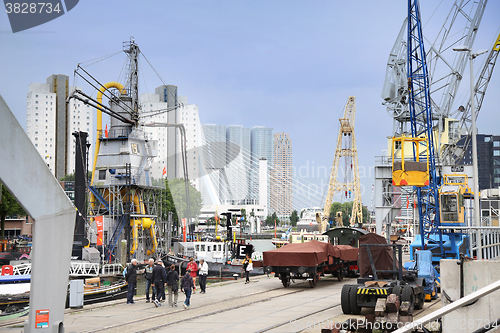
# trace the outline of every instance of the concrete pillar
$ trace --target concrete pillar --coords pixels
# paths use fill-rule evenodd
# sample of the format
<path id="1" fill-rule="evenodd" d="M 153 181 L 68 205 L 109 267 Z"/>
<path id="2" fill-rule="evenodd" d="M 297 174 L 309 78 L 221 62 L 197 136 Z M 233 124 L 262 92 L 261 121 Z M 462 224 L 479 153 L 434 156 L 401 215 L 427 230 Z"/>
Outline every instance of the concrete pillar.
<path id="1" fill-rule="evenodd" d="M 58 182 L 54 177 L 1 96 L 0 97 L 0 142 L 4 143 L 0 145 L 0 180 L 26 211 L 34 220 L 31 280 L 29 310 L 29 318 L 25 323 L 24 332 L 64 332 L 63 322 L 69 274 L 71 253 L 75 220 L 75 209 Z M 41 327 L 36 329 L 36 324 L 42 321 L 46 323 Z M 37 319 L 37 310 L 39 314 Z"/>

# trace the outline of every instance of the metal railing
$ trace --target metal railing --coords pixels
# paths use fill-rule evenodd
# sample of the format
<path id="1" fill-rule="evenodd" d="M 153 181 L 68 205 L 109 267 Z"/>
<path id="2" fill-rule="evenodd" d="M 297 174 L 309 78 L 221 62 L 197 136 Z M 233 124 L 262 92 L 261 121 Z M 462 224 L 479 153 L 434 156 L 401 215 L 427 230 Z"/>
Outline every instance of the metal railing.
<path id="1" fill-rule="evenodd" d="M 13 268 L 13 275 L 24 275 L 31 274 L 31 263 L 24 263 L 26 264 L 14 265 Z"/>
<path id="2" fill-rule="evenodd" d="M 463 307 L 467 306 L 476 301 L 480 298 L 485 296 L 499 289 L 500 289 L 500 280 L 499 280 L 481 289 L 447 305 L 438 310 L 435 311 L 400 328 L 392 333 L 401 333 L 414 332 L 419 328 L 436 321 L 445 315 Z"/>
<path id="3" fill-rule="evenodd" d="M 75 262 L 71 262 L 69 274 L 74 277 L 77 276 L 99 276 L 99 264 L 95 263 Z M 26 264 L 14 265 L 13 268 L 13 275 L 22 275 L 31 274 L 31 263 L 24 263 Z"/>
<path id="4" fill-rule="evenodd" d="M 99 274 L 99 264 L 97 263 L 91 263 L 75 262 L 71 262 L 70 271 L 70 276 L 98 276 Z"/>
<path id="5" fill-rule="evenodd" d="M 453 227 L 456 229 L 465 230 L 469 234 L 470 240 L 470 250 L 471 256 L 476 256 L 479 258 L 487 260 L 490 259 L 496 259 L 500 258 L 500 227 L 491 227 L 489 226 L 485 227 Z M 446 229 L 449 227 L 440 227 L 440 229 Z M 478 252 L 482 255 L 480 257 Z"/>
<path id="6" fill-rule="evenodd" d="M 103 275 L 109 275 L 116 276 L 122 274 L 123 268 L 124 267 L 120 264 L 106 264 L 102 266 L 101 273 Z"/>
<path id="7" fill-rule="evenodd" d="M 474 251 L 481 251 L 482 256 L 480 257 L 483 259 L 496 259 L 500 257 L 500 227 L 484 227 L 480 228 L 476 227 L 472 227 L 471 230 L 480 230 L 480 238 L 479 243 L 477 239 L 479 233 L 472 232 L 471 236 L 475 245 L 472 249 L 471 253 L 474 253 Z"/>

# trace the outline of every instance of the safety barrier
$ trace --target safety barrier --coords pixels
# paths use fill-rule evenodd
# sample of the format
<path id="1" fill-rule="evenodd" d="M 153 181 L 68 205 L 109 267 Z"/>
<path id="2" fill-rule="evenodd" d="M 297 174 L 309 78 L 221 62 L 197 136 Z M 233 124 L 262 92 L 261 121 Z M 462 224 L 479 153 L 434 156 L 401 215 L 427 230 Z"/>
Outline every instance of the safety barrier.
<path id="1" fill-rule="evenodd" d="M 392 333 L 400 333 L 415 332 L 419 328 L 429 323 L 431 323 L 441 318 L 445 315 L 454 311 L 462 308 L 471 304 L 476 301 L 480 298 L 485 296 L 499 289 L 500 289 L 500 280 L 499 280 L 483 288 L 449 304 L 445 306 L 440 309 L 435 311 L 400 328 Z"/>

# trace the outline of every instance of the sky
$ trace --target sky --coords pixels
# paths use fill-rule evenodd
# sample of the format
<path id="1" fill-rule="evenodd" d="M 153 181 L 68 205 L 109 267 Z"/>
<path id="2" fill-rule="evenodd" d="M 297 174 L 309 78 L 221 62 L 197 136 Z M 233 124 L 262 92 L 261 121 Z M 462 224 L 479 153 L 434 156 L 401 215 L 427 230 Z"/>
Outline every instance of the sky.
<path id="1" fill-rule="evenodd" d="M 387 146 L 387 137 L 392 136 L 392 120 L 382 103 L 380 95 L 385 76 L 388 57 L 407 12 L 407 2 L 399 0 L 374 1 L 296 0 L 179 0 L 117 1 L 81 0 L 73 10 L 54 20 L 34 28 L 13 34 L 5 11 L 0 14 L 0 92 L 22 126 L 26 129 L 26 96 L 30 82 L 43 82 L 52 74 L 68 74 L 73 85 L 73 72 L 78 64 L 120 51 L 123 43 L 133 37 L 145 56 L 167 84 L 177 85 L 179 95 L 188 97 L 189 104 L 198 104 L 201 123 L 212 123 L 222 125 L 265 126 L 290 135 L 293 143 L 293 166 L 303 182 L 315 184 L 323 193 L 332 167 L 341 116 L 348 96 L 356 96 L 356 118 L 355 129 L 358 151 L 363 204 L 370 207 L 375 160 Z M 500 74 L 498 69 L 493 74 L 477 123 L 479 133 L 499 134 L 499 110 Z M 449 0 L 440 1 L 423 0 L 420 5 L 427 42 L 433 41 L 453 3 Z M 490 48 L 499 32 L 498 14 L 500 10 L 500 1 L 490 1 L 485 10 L 474 46 L 474 50 Z M 86 68 L 102 83 L 119 79 L 126 55 L 120 54 Z M 145 61 L 141 60 L 140 93 L 153 92 L 162 82 Z M 456 106 L 465 104 L 469 94 L 468 66 L 457 96 Z M 486 58 L 484 54 L 475 61 L 476 74 Z M 79 80 L 76 84 L 85 88 L 87 93 L 96 95 Z"/>

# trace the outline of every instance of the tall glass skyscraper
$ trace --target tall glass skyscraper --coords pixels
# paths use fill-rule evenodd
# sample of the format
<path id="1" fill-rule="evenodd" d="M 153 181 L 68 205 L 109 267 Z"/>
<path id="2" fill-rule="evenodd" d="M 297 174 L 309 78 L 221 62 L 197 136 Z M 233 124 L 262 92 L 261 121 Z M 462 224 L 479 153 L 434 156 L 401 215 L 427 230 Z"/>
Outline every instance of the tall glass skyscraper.
<path id="1" fill-rule="evenodd" d="M 251 145 L 252 163 L 251 168 L 250 187 L 254 186 L 258 184 L 259 159 L 263 158 L 267 159 L 268 163 L 267 162 L 268 167 L 273 167 L 273 129 L 262 126 L 256 126 L 251 129 Z M 268 193 L 270 193 L 270 188 L 269 183 L 270 175 L 268 171 Z M 258 195 L 254 193 L 252 199 L 258 199 Z M 270 207 L 270 200 L 268 196 L 267 207 Z M 264 203 L 258 203 L 262 205 Z"/>
<path id="2" fill-rule="evenodd" d="M 250 129 L 239 125 L 232 125 L 227 127 L 226 132 L 226 138 L 228 143 L 227 150 L 228 163 L 226 172 L 231 193 L 230 196 L 233 204 L 243 204 L 248 203 L 248 199 L 250 199 L 250 175 L 251 159 L 250 161 L 251 148 Z M 236 157 L 232 160 L 231 160 L 236 154 Z"/>
<path id="3" fill-rule="evenodd" d="M 226 166 L 227 162 L 226 141 L 226 127 L 224 126 L 213 124 L 202 124 L 203 138 L 203 168 L 210 180 L 214 190 L 216 192 L 211 195 L 216 195 L 221 204 L 227 200 L 229 194 L 227 182 Z M 201 188 L 202 197 L 204 204 L 213 203 L 213 201 L 210 197 L 208 188 L 207 188 L 205 183 Z"/>

